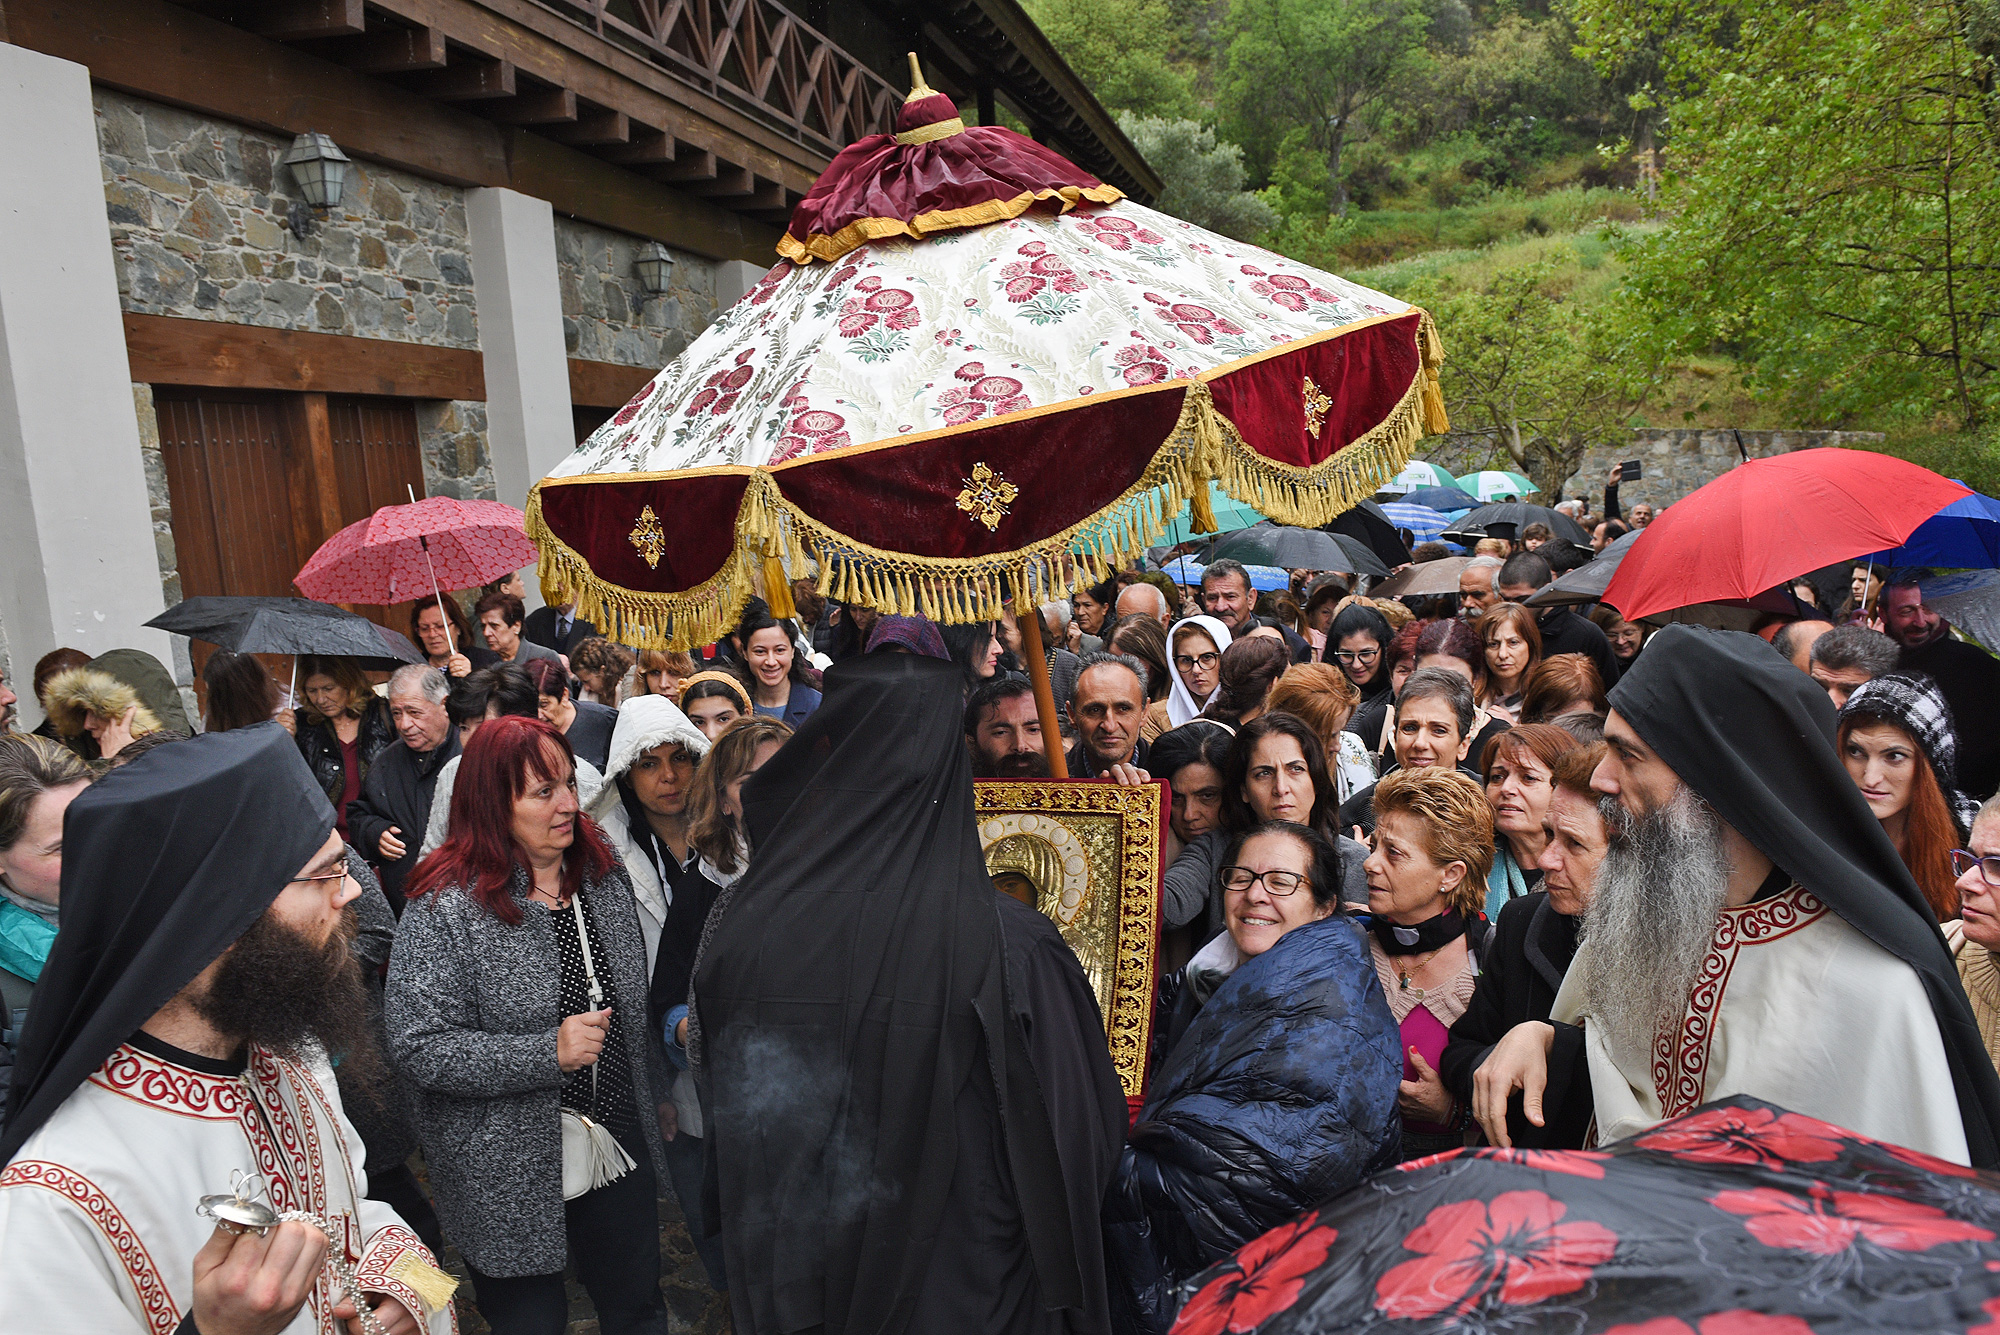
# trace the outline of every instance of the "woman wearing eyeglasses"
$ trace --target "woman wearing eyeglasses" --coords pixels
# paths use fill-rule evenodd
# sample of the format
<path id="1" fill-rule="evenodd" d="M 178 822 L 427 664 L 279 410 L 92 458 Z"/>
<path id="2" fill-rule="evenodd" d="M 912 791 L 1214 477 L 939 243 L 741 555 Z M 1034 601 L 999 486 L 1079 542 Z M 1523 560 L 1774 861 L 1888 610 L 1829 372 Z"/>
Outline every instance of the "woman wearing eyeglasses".
<path id="1" fill-rule="evenodd" d="M 1327 632 L 1327 648 L 1321 660 L 1336 665 L 1360 691 L 1361 699 L 1345 729 L 1356 734 L 1371 752 L 1382 747 L 1384 727 L 1394 699 L 1389 647 L 1395 633 L 1386 617 L 1373 607 L 1356 601 L 1338 610 Z"/>
<path id="2" fill-rule="evenodd" d="M 1958 972 L 1989 1055 L 2000 1064 L 2000 797 L 1986 801 L 1973 822 L 1968 848 L 1952 850 L 1950 856 L 1961 906 L 1961 919 L 1945 925 L 1945 935 L 1956 956 Z"/>
<path id="3" fill-rule="evenodd" d="M 1493 816 L 1480 787 L 1471 777 L 1452 769 L 1430 767 L 1395 771 L 1376 784 L 1374 848 L 1366 863 L 1373 963 L 1400 1031 L 1403 1055 L 1399 1101 L 1402 1116 L 1401 1159 L 1405 1161 L 1464 1146 L 1468 1112 L 1448 1091 L 1437 1070 L 1451 1027 L 1471 1001 L 1488 928 L 1480 913 L 1494 850 Z"/>
<path id="4" fill-rule="evenodd" d="M 1375 973 L 1368 968 L 1363 933 L 1340 909 L 1334 847 L 1322 834 L 1304 825 L 1273 820 L 1234 835 L 1218 879 L 1228 927 L 1187 965 L 1183 992 L 1170 1025 L 1170 1048 L 1129 1139 L 1106 1201 L 1107 1242 L 1118 1274 L 1140 1314 L 1139 1329 L 1165 1331 L 1174 1320 L 1173 1287 L 1267 1230 L 1397 1160 L 1398 1033 Z"/>
<path id="5" fill-rule="evenodd" d="M 1168 700 L 1168 714 L 1171 727 L 1179 727 L 1198 716 L 1219 692 L 1221 654 L 1232 642 L 1231 632 L 1218 618 L 1198 614 L 1176 623 L 1168 635 L 1169 657 L 1172 677 Z"/>

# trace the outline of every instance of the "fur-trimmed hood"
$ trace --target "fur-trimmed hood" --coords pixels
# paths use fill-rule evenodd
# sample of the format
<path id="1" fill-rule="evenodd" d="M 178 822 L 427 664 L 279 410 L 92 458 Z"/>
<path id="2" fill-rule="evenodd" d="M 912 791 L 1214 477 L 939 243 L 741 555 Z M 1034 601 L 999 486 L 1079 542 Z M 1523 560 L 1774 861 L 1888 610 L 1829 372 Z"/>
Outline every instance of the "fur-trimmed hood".
<path id="1" fill-rule="evenodd" d="M 87 665 L 64 670 L 49 679 L 44 688 L 43 706 L 59 734 L 66 739 L 75 738 L 84 732 L 86 713 L 109 721 L 121 717 L 128 708 L 139 707 L 130 727 L 134 737 L 164 730 L 162 722 L 141 700 L 138 691 L 107 672 Z"/>

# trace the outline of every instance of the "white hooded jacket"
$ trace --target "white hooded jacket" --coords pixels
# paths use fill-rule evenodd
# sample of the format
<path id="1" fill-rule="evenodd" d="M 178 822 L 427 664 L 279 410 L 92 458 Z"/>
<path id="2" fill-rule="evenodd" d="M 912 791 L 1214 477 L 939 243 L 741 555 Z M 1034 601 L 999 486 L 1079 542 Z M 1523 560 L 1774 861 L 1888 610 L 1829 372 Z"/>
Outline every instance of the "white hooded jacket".
<path id="1" fill-rule="evenodd" d="M 671 899 L 671 890 L 662 884 L 657 867 L 635 841 L 618 782 L 631 768 L 640 755 L 666 743 L 678 743 L 698 760 L 710 749 L 707 737 L 665 696 L 647 695 L 633 697 L 620 707 L 601 787 L 585 807 L 585 813 L 597 822 L 624 863 L 634 889 L 650 978 Z"/>

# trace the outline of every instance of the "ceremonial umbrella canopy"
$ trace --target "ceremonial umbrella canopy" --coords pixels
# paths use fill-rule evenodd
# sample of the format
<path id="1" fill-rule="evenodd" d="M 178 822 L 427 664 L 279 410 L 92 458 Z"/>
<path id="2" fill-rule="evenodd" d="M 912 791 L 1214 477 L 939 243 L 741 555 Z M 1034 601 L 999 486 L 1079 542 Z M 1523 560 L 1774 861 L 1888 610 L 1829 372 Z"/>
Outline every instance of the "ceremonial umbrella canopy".
<path id="1" fill-rule="evenodd" d="M 1435 377 L 1441 351 L 1427 314 L 1405 303 L 1135 204 L 1060 156 L 1000 126 L 963 126 L 953 103 L 918 83 L 892 135 L 869 136 L 843 150 L 795 212 L 776 267 L 532 492 L 526 521 L 548 572 L 577 594 L 578 612 L 624 643 L 665 647 L 705 643 L 728 629 L 760 580 L 775 612 L 789 610 L 788 577 L 814 575 L 821 594 L 842 602 L 955 623 L 997 617 L 1007 596 L 1056 597 L 1139 556 L 1187 501 L 1198 531 L 1213 531 L 1208 481 L 1277 522 L 1321 527 L 1394 473 L 1424 433 L 1447 427 Z"/>
<path id="2" fill-rule="evenodd" d="M 1599 1152 L 1465 1149 L 1421 1159 L 1377 1175 L 1294 1222 L 1267 1233 L 1194 1280 L 1172 1335 L 1319 1335 L 1323 1332 L 1589 1331 L 1609 1335 L 1855 1335 L 1882 1330 L 1991 1333 L 2000 1321 L 2000 1179 L 1741 1096 L 1713 1103 Z"/>

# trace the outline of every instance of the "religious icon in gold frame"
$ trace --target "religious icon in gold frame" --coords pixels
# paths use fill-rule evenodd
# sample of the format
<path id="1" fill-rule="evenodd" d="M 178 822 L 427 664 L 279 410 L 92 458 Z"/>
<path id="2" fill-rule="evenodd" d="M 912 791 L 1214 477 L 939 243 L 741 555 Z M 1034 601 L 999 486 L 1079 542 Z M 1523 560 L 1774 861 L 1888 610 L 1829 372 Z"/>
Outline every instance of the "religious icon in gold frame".
<path id="1" fill-rule="evenodd" d="M 1143 1095 L 1157 986 L 1163 835 L 1167 816 L 1163 783 L 1129 786 L 1093 781 L 976 781 L 975 808 L 982 851 L 997 888 L 1032 904 L 1052 919 L 1081 964 L 1100 1005 L 1113 1059 L 1127 1100 L 1135 1109 Z"/>

